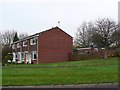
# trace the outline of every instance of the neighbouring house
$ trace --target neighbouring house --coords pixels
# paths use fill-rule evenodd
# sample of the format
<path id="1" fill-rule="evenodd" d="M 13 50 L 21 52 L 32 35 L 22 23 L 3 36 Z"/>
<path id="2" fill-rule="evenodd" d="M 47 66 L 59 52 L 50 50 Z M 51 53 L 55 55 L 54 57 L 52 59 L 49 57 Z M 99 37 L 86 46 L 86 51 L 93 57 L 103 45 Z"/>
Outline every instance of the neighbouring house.
<path id="1" fill-rule="evenodd" d="M 70 56 L 72 52 L 73 46 L 73 38 L 68 34 L 58 27 L 53 27 L 55 28 L 52 28 L 48 30 L 38 33 L 35 34 L 19 40 L 20 41 L 17 41 L 12 44 L 12 48 L 14 49 L 13 54 L 13 61 L 20 63 L 33 63 L 37 64 L 42 63 L 57 62 L 68 61 L 70 60 Z"/>

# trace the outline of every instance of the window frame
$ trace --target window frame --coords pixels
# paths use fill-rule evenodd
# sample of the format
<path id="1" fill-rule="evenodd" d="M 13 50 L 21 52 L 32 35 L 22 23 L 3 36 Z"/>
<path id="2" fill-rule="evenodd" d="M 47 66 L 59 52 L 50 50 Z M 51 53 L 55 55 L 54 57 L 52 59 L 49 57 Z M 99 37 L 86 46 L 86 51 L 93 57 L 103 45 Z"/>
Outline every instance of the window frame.
<path id="1" fill-rule="evenodd" d="M 15 49 L 15 44 L 13 44 L 12 47 L 12 49 Z"/>
<path id="2" fill-rule="evenodd" d="M 32 60 L 37 60 L 37 51 L 32 51 Z M 36 59 L 35 56 L 34 55 L 36 55 Z"/>
<path id="3" fill-rule="evenodd" d="M 21 52 L 21 59 L 24 59 L 24 52 Z M 23 54 L 23 58 L 22 56 Z"/>
<path id="4" fill-rule="evenodd" d="M 34 38 L 30 39 L 30 45 L 36 45 L 37 43 L 37 38 Z M 34 44 L 33 42 L 34 40 Z"/>
<path id="5" fill-rule="evenodd" d="M 21 42 L 17 43 L 17 48 L 20 48 L 20 43 Z"/>
<path id="6" fill-rule="evenodd" d="M 27 45 L 27 40 L 24 40 L 23 43 L 23 47 L 26 47 Z M 26 44 L 25 45 L 25 43 L 26 43 Z"/>

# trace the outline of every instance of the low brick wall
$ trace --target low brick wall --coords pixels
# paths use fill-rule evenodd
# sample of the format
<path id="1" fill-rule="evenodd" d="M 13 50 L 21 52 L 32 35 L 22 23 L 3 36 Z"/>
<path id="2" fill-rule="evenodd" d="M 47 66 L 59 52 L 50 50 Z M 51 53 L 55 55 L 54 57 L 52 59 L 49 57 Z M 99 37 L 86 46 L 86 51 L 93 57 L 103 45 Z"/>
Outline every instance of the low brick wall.
<path id="1" fill-rule="evenodd" d="M 118 56 L 117 55 L 117 51 L 115 50 L 108 50 L 107 53 L 108 57 Z"/>
<path id="2" fill-rule="evenodd" d="M 107 55 L 107 57 L 113 57 L 117 56 L 117 54 L 116 50 L 106 50 L 108 51 L 102 50 L 98 50 L 100 51 L 92 51 L 88 53 L 78 54 L 80 53 L 75 53 L 71 54 L 71 61 L 85 60 L 87 59 L 100 58 L 105 58 L 105 55 Z"/>

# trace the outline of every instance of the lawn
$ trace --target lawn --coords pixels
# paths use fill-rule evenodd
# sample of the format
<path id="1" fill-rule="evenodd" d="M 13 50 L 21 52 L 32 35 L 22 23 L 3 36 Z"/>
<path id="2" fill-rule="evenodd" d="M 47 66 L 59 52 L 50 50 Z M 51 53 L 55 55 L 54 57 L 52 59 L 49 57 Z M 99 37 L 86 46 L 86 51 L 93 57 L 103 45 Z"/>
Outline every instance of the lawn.
<path id="1" fill-rule="evenodd" d="M 27 65 L 23 64 L 15 65 L 8 65 L 3 67 L 2 70 L 2 85 L 5 86 L 11 86 L 28 85 L 32 86 L 43 85 L 58 85 L 75 84 L 81 84 L 103 83 L 114 83 L 118 82 L 118 58 L 110 58 L 106 59 L 95 59 L 79 61 L 74 61 L 57 63 L 41 64 L 31 64 Z"/>

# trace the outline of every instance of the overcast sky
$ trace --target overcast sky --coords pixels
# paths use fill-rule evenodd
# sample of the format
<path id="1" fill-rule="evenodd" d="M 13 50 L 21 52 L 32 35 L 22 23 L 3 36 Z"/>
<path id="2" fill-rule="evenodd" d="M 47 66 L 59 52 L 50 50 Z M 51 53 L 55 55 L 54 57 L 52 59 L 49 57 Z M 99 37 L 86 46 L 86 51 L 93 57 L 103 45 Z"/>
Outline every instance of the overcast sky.
<path id="1" fill-rule="evenodd" d="M 6 30 L 15 30 L 19 33 L 27 32 L 30 35 L 40 32 L 53 27 L 58 26 L 58 21 L 60 21 L 60 28 L 64 30 L 66 32 L 74 37 L 77 30 L 77 27 L 84 21 L 88 21 L 106 17 L 110 18 L 116 21 L 118 20 L 118 1 L 120 0 L 1 0 L 0 3 L 0 31 L 3 32 Z"/>

